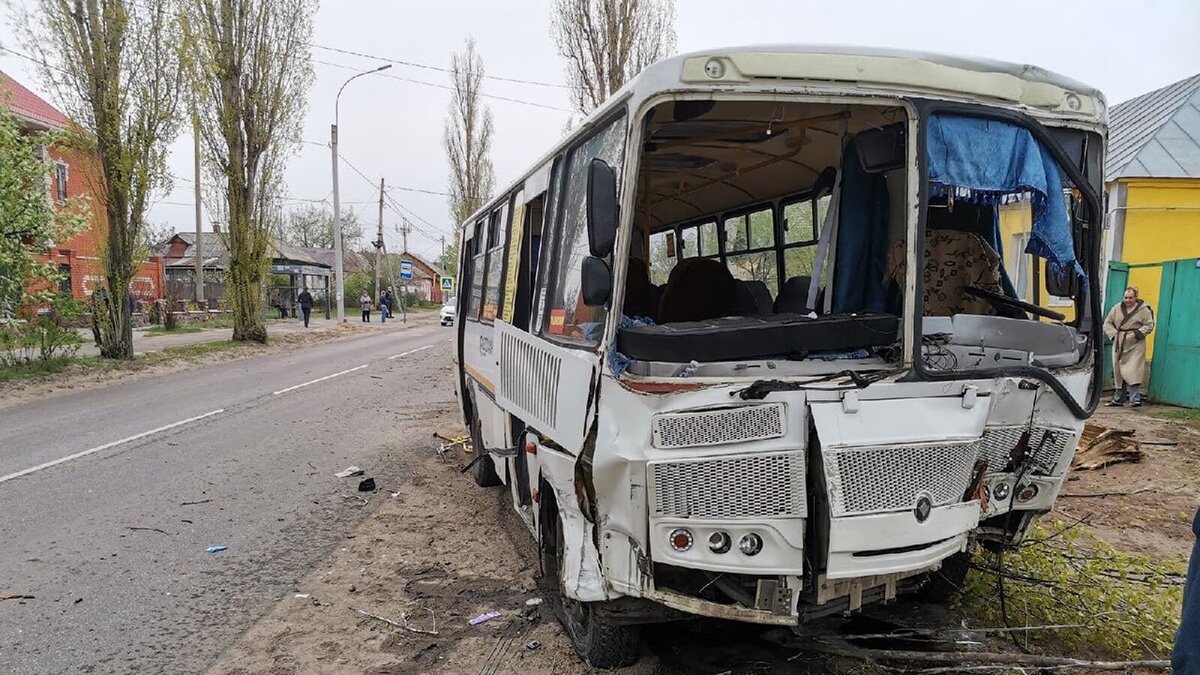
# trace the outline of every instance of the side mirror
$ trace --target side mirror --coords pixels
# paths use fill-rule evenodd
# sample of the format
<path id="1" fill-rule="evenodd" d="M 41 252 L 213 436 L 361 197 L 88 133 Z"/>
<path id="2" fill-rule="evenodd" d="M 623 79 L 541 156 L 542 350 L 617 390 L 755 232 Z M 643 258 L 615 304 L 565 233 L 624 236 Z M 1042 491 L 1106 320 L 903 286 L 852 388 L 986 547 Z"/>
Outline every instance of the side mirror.
<path id="1" fill-rule="evenodd" d="M 591 255 L 602 258 L 608 256 L 614 248 L 618 218 L 617 189 L 615 171 L 604 160 L 596 158 L 591 161 L 588 169 L 586 219 L 589 247 Z"/>
<path id="2" fill-rule="evenodd" d="M 581 273 L 581 292 L 585 306 L 595 307 L 605 305 L 611 296 L 612 284 L 612 275 L 608 264 L 601 258 L 593 256 L 583 258 Z"/>

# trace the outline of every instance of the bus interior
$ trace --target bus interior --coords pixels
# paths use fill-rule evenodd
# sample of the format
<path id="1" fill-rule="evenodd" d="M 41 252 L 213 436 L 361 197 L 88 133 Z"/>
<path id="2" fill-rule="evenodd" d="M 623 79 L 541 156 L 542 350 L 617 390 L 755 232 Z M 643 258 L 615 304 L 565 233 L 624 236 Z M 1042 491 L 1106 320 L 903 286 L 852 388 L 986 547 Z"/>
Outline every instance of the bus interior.
<path id="1" fill-rule="evenodd" d="M 633 227 L 614 369 L 636 376 L 665 377 L 827 375 L 841 372 L 895 371 L 901 361 L 908 214 L 918 197 L 909 188 L 908 115 L 905 106 L 764 100 L 675 100 L 657 105 L 645 116 L 632 216 Z M 923 273 L 921 277 L 922 357 L 926 368 L 950 370 L 997 365 L 1068 366 L 1082 361 L 1087 340 L 1059 314 L 1018 298 L 1006 267 L 996 211 L 1001 204 L 1026 201 L 1034 213 L 1036 245 L 1028 249 L 1059 295 L 1070 297 L 1078 292 L 1074 215 L 1058 168 L 1043 166 L 1049 156 L 1024 128 L 1001 122 L 948 116 L 928 133 L 943 161 L 931 160 L 930 171 L 941 171 L 927 201 Z M 1007 153 L 1016 159 L 996 162 L 971 153 Z M 960 176 L 974 161 L 984 167 L 983 175 Z M 1044 194 L 1064 194 L 1059 206 Z"/>

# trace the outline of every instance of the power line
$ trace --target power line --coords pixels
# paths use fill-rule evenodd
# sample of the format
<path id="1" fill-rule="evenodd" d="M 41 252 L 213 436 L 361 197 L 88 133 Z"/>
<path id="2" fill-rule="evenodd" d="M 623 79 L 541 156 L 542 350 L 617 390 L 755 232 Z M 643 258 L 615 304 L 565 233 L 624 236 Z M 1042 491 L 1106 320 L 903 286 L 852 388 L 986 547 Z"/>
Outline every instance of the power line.
<path id="1" fill-rule="evenodd" d="M 387 62 L 405 66 L 448 73 L 454 73 L 453 69 L 406 61 L 350 50 L 312 43 L 312 47 L 326 51 Z M 483 74 L 482 78 L 500 81 L 552 88 L 569 89 L 567 85 L 540 81 L 505 77 Z"/>
<path id="2" fill-rule="evenodd" d="M 440 228 L 401 204 L 385 192 L 385 203 L 390 208 L 407 224 L 417 231 L 433 241 L 437 241 L 442 234 L 433 234 L 413 224 L 403 211 L 432 228 L 440 232 Z M 340 154 L 339 159 L 344 163 L 375 189 L 375 181 Z"/>

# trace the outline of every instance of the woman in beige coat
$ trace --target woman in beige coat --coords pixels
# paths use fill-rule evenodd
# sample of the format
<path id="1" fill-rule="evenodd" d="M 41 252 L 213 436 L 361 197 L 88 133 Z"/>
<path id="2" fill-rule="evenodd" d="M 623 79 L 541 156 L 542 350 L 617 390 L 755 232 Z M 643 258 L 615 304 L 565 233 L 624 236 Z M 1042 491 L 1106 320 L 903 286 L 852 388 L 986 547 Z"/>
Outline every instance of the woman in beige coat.
<path id="1" fill-rule="evenodd" d="M 1154 329 L 1154 316 L 1150 307 L 1138 297 L 1138 288 L 1131 287 L 1125 290 L 1123 301 L 1112 308 L 1105 320 L 1103 328 L 1105 334 L 1113 343 L 1112 359 L 1115 388 L 1113 399 L 1108 406 L 1122 406 L 1128 398 L 1134 408 L 1141 405 L 1141 386 L 1145 382 L 1146 366 L 1146 338 Z"/>

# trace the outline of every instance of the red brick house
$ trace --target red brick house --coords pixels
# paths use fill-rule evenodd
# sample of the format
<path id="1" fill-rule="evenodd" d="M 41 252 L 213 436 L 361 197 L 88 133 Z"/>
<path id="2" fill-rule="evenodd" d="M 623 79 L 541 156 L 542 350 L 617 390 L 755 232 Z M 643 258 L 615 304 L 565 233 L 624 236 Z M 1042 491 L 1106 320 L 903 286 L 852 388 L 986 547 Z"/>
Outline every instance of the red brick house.
<path id="1" fill-rule="evenodd" d="M 412 261 L 413 265 L 413 279 L 407 283 L 409 292 L 415 293 L 418 299 L 426 302 L 441 303 L 445 300 L 441 286 L 441 280 L 448 275 L 437 266 L 412 253 L 404 252 L 400 254 L 402 260 Z"/>
<path id="2" fill-rule="evenodd" d="M 46 258 L 55 263 L 64 274 L 60 287 L 78 299 L 86 299 L 105 282 L 99 255 L 103 247 L 107 225 L 103 191 L 99 189 L 100 173 L 98 158 L 77 149 L 51 143 L 43 149 L 45 160 L 52 165 L 47 197 L 57 204 L 82 195 L 90 195 L 91 222 L 85 230 L 47 249 Z M 5 105 L 29 133 L 65 131 L 72 122 L 60 111 L 4 73 L 0 71 L 0 105 Z M 139 300 L 152 301 L 162 296 L 163 264 L 160 258 L 152 257 L 140 264 L 131 284 L 132 291 Z"/>

